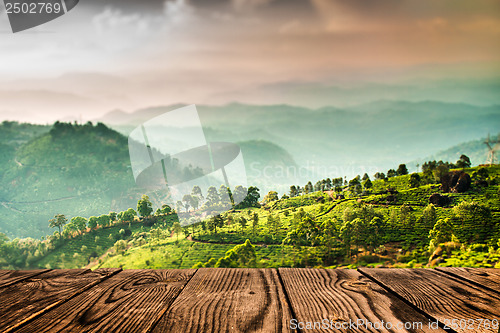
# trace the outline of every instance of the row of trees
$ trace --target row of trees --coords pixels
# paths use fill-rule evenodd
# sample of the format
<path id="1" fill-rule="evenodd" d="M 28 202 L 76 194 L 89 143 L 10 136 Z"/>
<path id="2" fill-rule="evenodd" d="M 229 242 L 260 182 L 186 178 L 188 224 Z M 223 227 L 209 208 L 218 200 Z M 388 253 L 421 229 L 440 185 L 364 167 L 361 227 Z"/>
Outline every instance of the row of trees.
<path id="1" fill-rule="evenodd" d="M 316 182 L 314 186 L 310 180 L 304 187 L 296 185 L 290 186 L 289 197 L 295 197 L 301 195 L 319 191 L 327 191 L 334 190 L 339 193 L 347 187 L 352 193 L 360 194 L 363 190 L 367 190 L 371 189 L 373 185 L 368 174 L 364 173 L 363 178 L 359 175 L 349 181 L 341 177 L 332 179 L 328 178 Z M 422 166 L 423 178 L 417 173 L 413 173 L 410 178 L 410 187 L 418 187 L 424 179 L 427 183 L 440 182 L 442 176 L 454 168 L 468 168 L 472 165 L 470 159 L 465 155 L 461 155 L 459 159 L 455 164 L 441 161 L 431 161 L 425 162 Z M 400 164 L 397 169 L 389 169 L 386 174 L 382 172 L 376 172 L 373 177 L 377 180 L 387 180 L 392 177 L 405 175 L 409 174 L 406 164 Z M 274 195 L 273 197 L 269 199 L 274 199 Z"/>
<path id="2" fill-rule="evenodd" d="M 132 222 L 137 215 L 136 211 L 131 208 L 120 213 L 112 212 L 98 216 L 93 216 L 86 218 L 79 216 L 73 217 L 68 223 L 68 218 L 63 214 L 56 214 L 53 218 L 49 220 L 49 227 L 54 228 L 58 228 L 58 234 L 59 238 L 71 235 L 75 233 L 81 234 L 89 229 L 92 230 L 98 227 L 106 227 L 118 222 L 127 223 Z"/>
<path id="3" fill-rule="evenodd" d="M 143 221 L 152 225 L 161 218 L 176 212 L 169 206 L 165 204 L 158 208 L 153 215 L 153 205 L 148 195 L 143 195 L 137 204 L 137 211 L 131 208 L 119 213 L 112 212 L 98 216 L 91 216 L 88 219 L 80 216 L 72 217 L 68 224 L 68 218 L 63 214 L 56 214 L 53 218 L 49 220 L 49 227 L 58 229 L 58 234 L 59 238 L 66 237 L 75 233 L 81 234 L 89 229 L 92 230 L 98 227 L 107 227 L 117 222 L 126 223 L 133 222 L 139 214 Z M 234 195 L 228 187 L 221 185 L 219 192 L 213 186 L 208 188 L 206 198 L 204 198 L 200 186 L 194 186 L 191 194 L 184 196 L 182 201 L 177 202 L 177 211 L 184 209 L 189 212 L 189 208 L 197 209 L 200 202 L 205 199 L 204 208 L 223 207 L 228 209 L 232 207 L 236 208 L 259 207 L 258 201 L 260 197 L 259 188 L 251 186 L 248 189 L 242 186 L 235 186 Z M 221 224 L 217 221 L 223 219 L 219 216 L 215 216 L 209 224 L 214 231 Z"/>

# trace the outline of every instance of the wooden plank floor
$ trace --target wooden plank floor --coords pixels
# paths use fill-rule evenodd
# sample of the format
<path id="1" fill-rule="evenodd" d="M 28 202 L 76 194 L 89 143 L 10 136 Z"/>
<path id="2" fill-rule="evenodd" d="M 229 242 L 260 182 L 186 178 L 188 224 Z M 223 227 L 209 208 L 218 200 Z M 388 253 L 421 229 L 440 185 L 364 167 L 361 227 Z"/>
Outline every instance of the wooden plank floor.
<path id="1" fill-rule="evenodd" d="M 0 271 L 0 332 L 251 332 L 499 332 L 498 323 L 500 316 L 500 269 L 447 268 L 431 269 L 369 269 L 347 270 L 303 269 L 282 268 L 278 269 L 232 269 L 134 270 L 107 269 L 94 271 L 78 270 Z"/>

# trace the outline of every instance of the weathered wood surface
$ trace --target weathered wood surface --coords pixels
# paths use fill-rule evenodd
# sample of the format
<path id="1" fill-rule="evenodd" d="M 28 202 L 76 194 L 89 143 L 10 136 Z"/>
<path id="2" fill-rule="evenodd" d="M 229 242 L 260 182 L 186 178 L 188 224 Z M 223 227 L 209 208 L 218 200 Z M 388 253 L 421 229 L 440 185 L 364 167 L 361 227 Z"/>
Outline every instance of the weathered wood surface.
<path id="1" fill-rule="evenodd" d="M 500 293 L 500 269 L 490 268 L 479 268 L 457 267 L 439 267 L 435 269 L 437 270 L 450 275 L 470 282 L 481 286 L 489 290 Z"/>
<path id="2" fill-rule="evenodd" d="M 423 315 L 387 291 L 355 270 L 296 269 L 280 268 L 279 271 L 298 322 L 310 323 L 311 330 L 305 326 L 307 332 L 345 332 L 350 330 L 358 332 L 390 332 L 384 328 L 383 322 L 393 325 L 411 323 L 411 327 L 398 329 L 397 332 L 445 332 L 439 328 L 435 330 L 428 327 L 428 319 Z M 314 326 L 313 322 L 320 322 L 325 319 L 328 324 Z M 355 328 L 350 325 L 355 323 Z"/>
<path id="3" fill-rule="evenodd" d="M 55 270 L 40 274 L 22 281 L 0 290 L 0 298 L 2 302 L 0 309 L 0 331 L 4 332 L 8 332 L 21 325 L 25 322 L 42 314 L 98 283 L 109 275 L 115 272 L 112 270 L 98 270 L 93 272 L 89 270 L 77 269 L 72 270 Z"/>
<path id="4" fill-rule="evenodd" d="M 147 332 L 165 312 L 195 272 L 195 270 L 127 270 L 119 273 L 103 281 L 86 292 L 75 297 L 53 310 L 37 318 L 20 328 L 17 332 L 116 332 Z"/>
<path id="5" fill-rule="evenodd" d="M 282 268 L 278 270 L 272 269 L 125 270 L 105 269 L 92 272 L 88 270 L 46 270 L 19 272 L 0 270 L 0 301 L 0 332 L 7 332 L 256 332 L 355 332 L 498 332 L 498 328 L 493 328 L 491 320 L 500 319 L 500 270 L 490 269 L 375 269 L 339 270 Z M 453 320 L 490 320 L 490 327 L 476 321 L 472 327 L 468 321 L 466 327 L 457 326 L 454 330 L 443 330 L 445 324 L 451 325 Z M 387 324 L 406 323 L 408 327 L 388 329 Z M 328 326 L 321 322 L 324 318 L 328 321 Z"/>
<path id="6" fill-rule="evenodd" d="M 43 273 L 49 271 L 48 269 L 43 269 L 39 270 L 20 271 L 4 270 L 0 270 L 0 288 L 9 286 L 18 282 Z"/>
<path id="7" fill-rule="evenodd" d="M 484 327 L 484 320 L 498 320 L 500 316 L 500 295 L 487 291 L 483 288 L 476 286 L 465 281 L 461 282 L 455 279 L 447 278 L 445 274 L 434 270 L 426 269 L 359 269 L 363 273 L 382 284 L 395 293 L 422 311 L 439 320 L 442 324 L 451 325 L 453 319 L 464 320 L 470 324 L 462 327 L 454 327 L 455 332 L 498 332 L 498 328 Z"/>
<path id="8" fill-rule="evenodd" d="M 289 323 L 292 318 L 276 269 L 213 269 L 209 268 L 198 270 L 188 285 L 182 292 L 156 326 L 153 332 L 248 332 L 290 332 Z"/>

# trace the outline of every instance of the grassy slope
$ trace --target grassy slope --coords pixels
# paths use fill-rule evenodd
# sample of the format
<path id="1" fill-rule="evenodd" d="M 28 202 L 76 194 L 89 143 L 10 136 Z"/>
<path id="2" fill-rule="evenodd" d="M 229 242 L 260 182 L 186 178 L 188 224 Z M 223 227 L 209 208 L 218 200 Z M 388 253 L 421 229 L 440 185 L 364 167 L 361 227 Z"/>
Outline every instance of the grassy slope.
<path id="1" fill-rule="evenodd" d="M 189 268 L 199 262 L 205 262 L 211 258 L 218 259 L 236 244 L 244 242 L 248 238 L 255 245 L 260 267 L 291 266 L 298 251 L 290 246 L 281 246 L 282 241 L 291 227 L 293 212 L 300 207 L 313 216 L 320 222 L 327 219 L 340 218 L 347 207 L 356 207 L 360 205 L 360 201 L 373 204 L 374 208 L 387 220 L 395 213 L 399 214 L 401 203 L 409 203 L 416 220 L 421 216 L 431 194 L 438 192 L 437 185 L 426 185 L 415 188 L 409 188 L 409 176 L 398 176 L 385 181 L 381 180 L 373 181 L 373 187 L 370 193 L 358 197 L 329 201 L 327 195 L 318 192 L 271 203 L 268 210 L 253 208 L 241 210 L 231 213 L 235 219 L 242 216 L 249 220 L 249 224 L 242 230 L 241 225 L 234 223 L 219 229 L 217 234 L 206 233 L 196 227 L 194 237 L 196 241 L 191 241 L 182 236 L 176 237 L 165 231 L 159 233 L 155 236 L 151 229 L 134 224 L 132 230 L 134 234 L 130 237 L 127 250 L 117 254 L 112 249 L 98 262 L 93 262 L 89 267 L 158 268 Z M 430 254 L 422 250 L 428 243 L 427 237 L 429 229 L 421 229 L 399 227 L 394 233 L 400 237 L 399 241 L 386 244 L 388 252 L 387 256 L 379 256 L 379 260 L 367 265 L 389 264 L 398 267 L 418 267 L 426 264 Z M 37 266 L 43 267 L 47 263 L 54 264 L 61 261 L 60 255 L 65 252 L 67 256 L 77 252 L 85 244 L 89 249 L 82 257 L 95 250 L 98 245 L 102 248 L 98 255 L 104 254 L 106 248 L 112 246 L 114 242 L 107 241 L 109 233 L 117 233 L 120 227 L 94 231 L 88 236 L 79 236 L 66 244 L 40 261 Z M 489 252 L 488 248 L 473 245 L 471 248 L 444 248 L 443 257 L 449 259 L 440 265 L 494 266 L 500 258 L 500 254 L 496 251 Z M 487 188 L 475 188 L 464 194 L 448 194 L 456 204 L 463 200 L 473 200 L 490 205 L 495 220 L 500 223 L 500 203 L 498 199 L 500 185 L 492 185 Z M 281 228 L 273 235 L 272 229 L 266 224 L 267 218 L 271 214 L 281 217 Z M 387 187 L 395 188 L 398 192 L 395 203 L 386 205 Z M 436 207 L 437 219 L 451 216 L 451 207 L 440 208 Z M 82 267 L 88 263 L 83 260 L 78 259 L 71 262 L 62 260 L 64 267 Z M 259 224 L 254 233 L 249 216 L 249 211 L 259 214 Z M 500 174 L 500 165 L 488 169 L 498 178 Z M 100 235 L 100 243 L 91 242 L 95 235 Z M 319 203 L 315 200 L 322 195 L 326 199 L 324 203 Z M 302 251 L 309 251 L 313 257 L 315 248 L 306 248 Z M 465 171 L 472 173 L 476 168 L 472 168 Z M 146 238 L 141 244 L 139 238 Z"/>

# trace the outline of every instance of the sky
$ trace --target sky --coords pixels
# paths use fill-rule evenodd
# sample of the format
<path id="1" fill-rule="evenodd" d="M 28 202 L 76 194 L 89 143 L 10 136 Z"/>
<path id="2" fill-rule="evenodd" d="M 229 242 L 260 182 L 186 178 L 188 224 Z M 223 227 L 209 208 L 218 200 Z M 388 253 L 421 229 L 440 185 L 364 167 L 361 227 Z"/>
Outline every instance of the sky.
<path id="1" fill-rule="evenodd" d="M 49 23 L 24 32 L 12 34 L 4 9 L 0 10 L 0 102 L 0 119 L 16 119 L 43 123 L 73 117 L 91 119 L 114 109 L 130 111 L 143 107 L 181 103 L 223 104 L 235 101 L 253 103 L 288 103 L 302 104 L 293 98 L 289 85 L 334 86 L 343 89 L 357 89 L 363 95 L 367 85 L 382 84 L 389 90 L 405 85 L 424 87 L 430 83 L 441 86 L 451 81 L 459 84 L 498 85 L 500 69 L 500 6 L 499 0 L 429 0 L 421 1 L 399 0 L 192 0 L 144 1 L 120 0 L 83 0 L 71 12 Z M 473 91 L 467 96 L 456 92 L 458 102 L 490 103 L 489 98 L 473 98 L 474 90 L 462 85 L 461 91 Z M 320 107 L 326 103 L 335 104 L 336 100 L 320 99 L 322 102 L 302 102 L 303 106 Z M 338 106 L 357 103 L 353 96 L 350 100 L 338 99 Z M 424 90 L 417 98 L 429 99 Z M 448 99 L 453 99 L 453 90 L 448 89 Z"/>

